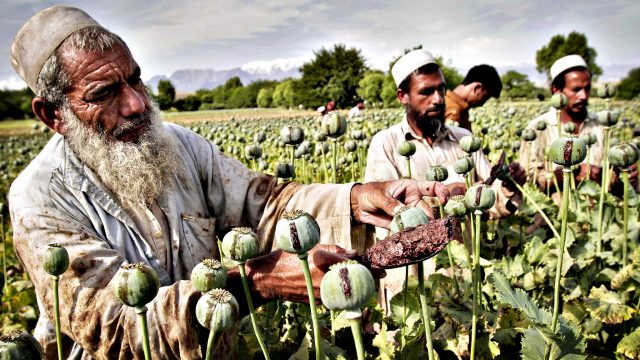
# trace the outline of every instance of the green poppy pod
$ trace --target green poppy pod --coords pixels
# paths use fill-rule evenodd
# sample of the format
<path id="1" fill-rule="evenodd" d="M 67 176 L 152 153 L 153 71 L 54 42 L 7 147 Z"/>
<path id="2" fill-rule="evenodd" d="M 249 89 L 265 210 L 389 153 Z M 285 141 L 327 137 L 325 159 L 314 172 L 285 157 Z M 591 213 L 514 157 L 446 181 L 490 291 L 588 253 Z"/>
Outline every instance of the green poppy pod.
<path id="1" fill-rule="evenodd" d="M 534 130 L 530 129 L 524 129 L 521 136 L 524 141 L 534 141 L 536 138 L 536 134 Z"/>
<path id="2" fill-rule="evenodd" d="M 245 153 L 248 158 L 253 159 L 257 159 L 261 157 L 262 155 L 262 148 L 257 144 L 252 144 L 245 146 Z"/>
<path id="3" fill-rule="evenodd" d="M 600 124 L 604 126 L 612 126 L 616 124 L 617 124 L 620 115 L 620 111 L 615 111 L 602 110 L 604 111 L 599 111 L 597 114 L 597 119 Z"/>
<path id="4" fill-rule="evenodd" d="M 465 195 L 465 204 L 468 209 L 473 211 L 478 210 L 486 210 L 490 208 L 494 205 L 496 198 L 494 191 L 489 186 L 482 184 L 477 184 L 468 189 Z"/>
<path id="5" fill-rule="evenodd" d="M 327 136 L 324 132 L 320 131 L 318 131 L 314 133 L 314 140 L 318 142 L 322 142 L 326 141 L 327 137 Z"/>
<path id="6" fill-rule="evenodd" d="M 41 347 L 37 340 L 31 335 L 19 330 L 15 330 L 10 333 L 0 336 L 0 360 L 28 360 L 41 359 L 43 356 L 43 352 Z"/>
<path id="7" fill-rule="evenodd" d="M 152 301 L 157 294 L 160 286 L 159 279 L 154 269 L 140 262 L 138 263 L 126 264 L 122 265 L 112 280 L 112 285 L 115 296 L 124 304 L 131 307 L 141 307 Z"/>
<path id="8" fill-rule="evenodd" d="M 226 270 L 218 260 L 212 259 L 205 259 L 193 268 L 190 278 L 193 286 L 199 291 L 204 293 L 215 288 L 224 288 L 227 280 L 227 274 Z"/>
<path id="9" fill-rule="evenodd" d="M 398 146 L 398 151 L 400 155 L 405 157 L 409 157 L 415 154 L 416 150 L 416 146 L 415 143 L 408 141 L 402 141 Z"/>
<path id="10" fill-rule="evenodd" d="M 554 108 L 558 110 L 560 110 L 564 108 L 568 103 L 568 98 L 562 93 L 557 93 L 553 94 L 550 99 L 550 105 Z"/>
<path id="11" fill-rule="evenodd" d="M 286 162 L 277 162 L 275 168 L 275 174 L 278 178 L 287 179 L 293 178 L 295 175 L 295 169 L 293 164 Z"/>
<path id="12" fill-rule="evenodd" d="M 266 134 L 264 131 L 260 131 L 254 135 L 254 141 L 257 143 L 261 143 L 265 141 L 266 139 Z"/>
<path id="13" fill-rule="evenodd" d="M 280 132 L 280 137 L 283 142 L 287 145 L 298 145 L 304 141 L 304 132 L 302 128 L 295 126 L 284 126 Z"/>
<path id="14" fill-rule="evenodd" d="M 351 140 L 348 140 L 344 145 L 345 149 L 349 152 L 353 152 L 357 150 L 357 145 L 355 141 Z"/>
<path id="15" fill-rule="evenodd" d="M 462 195 L 456 195 L 451 198 L 447 203 L 444 208 L 445 213 L 450 216 L 458 218 L 462 218 L 466 216 L 467 210 L 465 203 L 465 197 Z"/>
<path id="16" fill-rule="evenodd" d="M 321 299 L 324 306 L 331 310 L 344 310 L 344 316 L 348 319 L 356 319 L 362 316 L 361 308 L 369 302 L 375 293 L 375 285 L 373 277 L 371 273 L 365 266 L 354 261 L 346 261 L 333 265 L 323 278 L 320 287 Z"/>
<path id="17" fill-rule="evenodd" d="M 69 256 L 67 251 L 62 245 L 56 244 L 49 244 L 42 258 L 42 264 L 45 271 L 51 275 L 58 276 L 64 273 L 68 269 L 69 265 Z"/>
<path id="18" fill-rule="evenodd" d="M 638 150 L 635 145 L 627 142 L 623 142 L 613 146 L 609 149 L 608 156 L 611 165 L 620 168 L 625 169 L 634 164 L 638 161 Z"/>
<path id="19" fill-rule="evenodd" d="M 541 120 L 536 123 L 536 129 L 540 131 L 542 131 L 546 130 L 547 126 L 547 123 L 545 121 Z"/>
<path id="20" fill-rule="evenodd" d="M 601 98 L 612 98 L 617 92 L 617 88 L 614 84 L 608 83 L 602 83 L 604 84 L 600 84 L 597 88 L 597 96 Z"/>
<path id="21" fill-rule="evenodd" d="M 581 163 L 586 158 L 586 145 L 580 138 L 574 137 L 561 137 L 553 142 L 550 147 L 549 154 L 550 160 L 556 164 L 566 167 Z"/>
<path id="22" fill-rule="evenodd" d="M 357 161 L 358 159 L 357 151 L 352 153 L 348 153 L 347 156 L 347 162 L 351 163 Z"/>
<path id="23" fill-rule="evenodd" d="M 410 227 L 415 227 L 421 224 L 425 224 L 429 221 L 425 213 L 420 208 L 414 207 L 410 207 L 406 206 L 401 208 L 397 211 L 390 224 L 390 229 L 392 233 L 396 233 Z"/>
<path id="24" fill-rule="evenodd" d="M 448 177 L 448 172 L 446 168 L 440 165 L 435 165 L 427 169 L 426 175 L 426 179 L 432 181 L 436 181 L 440 182 L 445 181 Z"/>
<path id="25" fill-rule="evenodd" d="M 300 255 L 304 255 L 320 241 L 320 230 L 318 225 L 314 218 L 309 214 L 300 210 L 292 210 L 294 211 L 284 213 L 281 219 L 277 222 L 275 232 L 275 242 L 279 248 L 286 252 Z"/>
<path id="26" fill-rule="evenodd" d="M 462 137 L 459 142 L 460 148 L 467 153 L 472 153 L 477 151 L 481 148 L 482 144 L 482 140 L 479 138 L 468 135 L 466 136 Z"/>
<path id="27" fill-rule="evenodd" d="M 232 328 L 239 315 L 239 306 L 237 301 L 231 293 L 223 289 L 212 289 L 201 296 L 196 305 L 196 318 L 201 325 L 211 331 L 220 332 Z"/>
<path id="28" fill-rule="evenodd" d="M 498 140 L 495 140 L 491 142 L 491 148 L 495 150 L 499 150 L 503 148 L 503 144 L 502 141 Z"/>
<path id="29" fill-rule="evenodd" d="M 513 140 L 511 144 L 511 149 L 515 151 L 519 150 L 521 147 L 521 141 L 517 140 Z"/>
<path id="30" fill-rule="evenodd" d="M 594 145 L 596 141 L 597 143 L 597 137 L 595 134 L 591 133 L 584 133 L 579 136 L 579 138 L 588 146 Z"/>
<path id="31" fill-rule="evenodd" d="M 570 134 L 575 132 L 576 128 L 576 127 L 575 123 L 571 122 L 570 122 L 563 124 L 563 128 L 564 132 L 568 133 Z"/>
<path id="32" fill-rule="evenodd" d="M 268 164 L 265 160 L 261 159 L 258 163 L 258 170 L 260 171 L 264 171 L 268 169 Z"/>
<path id="33" fill-rule="evenodd" d="M 327 136 L 335 139 L 339 137 L 345 133 L 347 129 L 347 122 L 346 117 L 337 111 L 333 111 L 323 118 L 322 124 L 324 131 Z"/>
<path id="34" fill-rule="evenodd" d="M 455 161 L 453 165 L 454 171 L 458 174 L 465 174 L 472 170 L 474 167 L 474 162 L 471 156 L 465 156 Z"/>
<path id="35" fill-rule="evenodd" d="M 351 135 L 352 139 L 357 140 L 359 141 L 364 139 L 365 137 L 365 135 L 363 131 L 359 130 L 355 130 L 351 132 Z"/>
<path id="36" fill-rule="evenodd" d="M 259 250 L 259 246 L 258 239 L 255 233 L 251 231 L 251 229 L 244 227 L 235 227 L 223 237 L 222 245 L 222 249 L 224 256 L 234 261 L 242 263 L 256 256 Z"/>

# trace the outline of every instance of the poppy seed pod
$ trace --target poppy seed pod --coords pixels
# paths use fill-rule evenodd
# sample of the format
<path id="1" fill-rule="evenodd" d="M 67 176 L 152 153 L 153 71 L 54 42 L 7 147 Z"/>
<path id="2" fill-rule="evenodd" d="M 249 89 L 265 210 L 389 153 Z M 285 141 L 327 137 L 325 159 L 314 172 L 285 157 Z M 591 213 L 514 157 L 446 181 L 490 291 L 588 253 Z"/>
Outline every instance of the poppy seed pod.
<path id="1" fill-rule="evenodd" d="M 544 131 L 547 127 L 547 123 L 544 121 L 538 121 L 536 124 L 536 129 L 540 131 Z"/>
<path id="2" fill-rule="evenodd" d="M 524 141 L 534 141 L 536 138 L 536 134 L 534 130 L 530 129 L 524 129 L 521 136 Z"/>
<path id="3" fill-rule="evenodd" d="M 420 208 L 414 207 L 410 207 L 406 206 L 399 209 L 390 224 L 390 229 L 392 233 L 398 232 L 410 227 L 415 227 L 421 224 L 425 224 L 429 221 L 425 213 Z"/>
<path id="4" fill-rule="evenodd" d="M 620 168 L 625 169 L 634 164 L 638 161 L 638 150 L 635 145 L 627 142 L 624 142 L 617 144 L 609 149 L 608 156 L 611 165 Z"/>
<path id="5" fill-rule="evenodd" d="M 19 330 L 15 330 L 8 334 L 0 336 L 0 359 L 5 360 L 24 360 L 41 359 L 43 354 L 42 348 L 36 339 L 31 335 Z"/>
<path id="6" fill-rule="evenodd" d="M 247 157 L 253 159 L 257 159 L 261 157 L 262 155 L 262 148 L 257 144 L 250 144 L 245 147 L 245 152 Z"/>
<path id="7" fill-rule="evenodd" d="M 278 178 L 287 179 L 293 178 L 295 175 L 295 169 L 293 164 L 286 162 L 277 162 L 276 165 L 275 170 L 275 174 Z"/>
<path id="8" fill-rule="evenodd" d="M 62 245 L 56 244 L 49 244 L 42 258 L 42 264 L 45 271 L 51 275 L 58 276 L 64 273 L 68 269 L 69 265 L 69 256 L 67 251 Z"/>
<path id="9" fill-rule="evenodd" d="M 400 155 L 405 157 L 409 157 L 415 154 L 416 150 L 416 146 L 413 142 L 407 141 L 402 141 L 398 146 L 398 151 Z"/>
<path id="10" fill-rule="evenodd" d="M 227 277 L 227 272 L 220 262 L 214 259 L 205 259 L 193 268 L 190 278 L 193 286 L 199 291 L 204 293 L 215 288 L 222 288 L 226 285 Z"/>
<path id="11" fill-rule="evenodd" d="M 266 134 L 264 131 L 260 131 L 254 135 L 254 141 L 257 143 L 261 143 L 265 141 L 266 139 Z"/>
<path id="12" fill-rule="evenodd" d="M 286 252 L 300 255 L 304 255 L 318 243 L 320 239 L 320 230 L 318 225 L 314 218 L 306 212 L 299 210 L 292 210 L 294 211 L 284 213 L 281 219 L 277 222 L 275 232 L 275 240 L 279 248 Z"/>
<path id="13" fill-rule="evenodd" d="M 427 169 L 426 175 L 426 179 L 432 181 L 436 181 L 440 182 L 445 181 L 448 177 L 448 172 L 446 168 L 440 165 L 435 165 Z"/>
<path id="14" fill-rule="evenodd" d="M 579 138 L 588 146 L 590 146 L 596 143 L 597 141 L 597 137 L 595 134 L 591 133 L 584 133 L 579 136 Z"/>
<path id="15" fill-rule="evenodd" d="M 468 135 L 466 136 L 462 137 L 459 142 L 460 148 L 467 153 L 472 153 L 477 151 L 481 148 L 482 144 L 482 140 L 479 138 Z"/>
<path id="16" fill-rule="evenodd" d="M 350 319 L 360 318 L 362 314 L 361 309 L 373 296 L 375 291 L 375 286 L 373 276 L 365 266 L 354 261 L 346 261 L 333 265 L 330 269 L 324 276 L 321 282 L 320 289 L 322 302 L 328 309 L 335 310 L 345 310 L 345 318 Z"/>
<path id="17" fill-rule="evenodd" d="M 345 116 L 336 111 L 333 111 L 323 118 L 322 124 L 324 131 L 327 136 L 335 139 L 339 137 L 345 133 L 347 129 L 347 121 Z"/>
<path id="18" fill-rule="evenodd" d="M 327 136 L 324 132 L 320 131 L 314 133 L 314 140 L 318 142 L 322 142 L 326 141 L 327 137 Z"/>
<path id="19" fill-rule="evenodd" d="M 620 114 L 620 112 L 615 110 L 614 111 L 602 110 L 604 111 L 599 111 L 597 114 L 597 119 L 600 124 L 604 126 L 612 126 L 616 124 L 617 124 Z"/>
<path id="20" fill-rule="evenodd" d="M 131 307 L 141 307 L 153 300 L 159 290 L 160 284 L 158 277 L 154 269 L 140 262 L 139 263 L 127 264 L 122 265 L 114 277 L 112 281 L 113 290 L 116 297 L 124 304 Z"/>
<path id="21" fill-rule="evenodd" d="M 348 140 L 344 145 L 345 149 L 350 152 L 353 152 L 357 149 L 357 145 L 355 141 L 352 140 Z"/>
<path id="22" fill-rule="evenodd" d="M 556 93 L 551 96 L 550 101 L 550 105 L 554 108 L 558 110 L 560 110 L 564 108 L 568 103 L 568 98 L 562 93 Z"/>
<path id="23" fill-rule="evenodd" d="M 549 154 L 550 160 L 556 164 L 566 167 L 581 163 L 586 158 L 586 145 L 580 138 L 574 137 L 561 137 L 553 142 L 550 147 Z"/>
<path id="24" fill-rule="evenodd" d="M 232 328 L 239 314 L 239 306 L 237 301 L 231 293 L 223 289 L 214 289 L 203 294 L 198 301 L 196 305 L 196 318 L 201 325 L 211 331 L 220 332 Z"/>
<path id="25" fill-rule="evenodd" d="M 222 245 L 222 249 L 224 256 L 237 262 L 243 263 L 257 255 L 259 248 L 258 240 L 256 234 L 246 227 L 235 227 L 223 237 Z"/>
<path id="26" fill-rule="evenodd" d="M 465 195 L 465 204 L 467 209 L 475 211 L 476 210 L 486 210 L 490 208 L 494 205 L 496 199 L 494 191 L 489 186 L 482 184 L 477 184 L 468 189 Z"/>
<path id="27" fill-rule="evenodd" d="M 613 84 L 607 83 L 603 83 L 605 84 L 600 84 L 597 88 L 597 95 L 598 97 L 607 99 L 608 98 L 612 98 L 617 92 L 617 87 Z"/>
<path id="28" fill-rule="evenodd" d="M 355 130 L 351 132 L 351 135 L 352 139 L 357 140 L 363 140 L 365 137 L 365 135 L 363 131 L 359 130 Z"/>
<path id="29" fill-rule="evenodd" d="M 472 170 L 474 167 L 474 163 L 473 159 L 469 156 L 465 156 L 455 161 L 453 165 L 454 171 L 458 174 L 465 174 Z"/>
<path id="30" fill-rule="evenodd" d="M 280 132 L 280 137 L 283 142 L 287 145 L 298 145 L 304 141 L 304 132 L 302 128 L 295 126 L 284 126 Z"/>
<path id="31" fill-rule="evenodd" d="M 467 210 L 465 203 L 465 197 L 462 195 L 456 195 L 451 198 L 447 203 L 444 208 L 445 213 L 450 216 L 458 218 L 462 218 L 466 216 Z"/>
<path id="32" fill-rule="evenodd" d="M 519 150 L 521 146 L 521 142 L 518 140 L 513 140 L 511 144 L 511 149 L 514 150 Z"/>
<path id="33" fill-rule="evenodd" d="M 572 133 L 575 131 L 576 127 L 575 123 L 572 122 L 568 122 L 563 125 L 563 130 L 567 133 Z"/>

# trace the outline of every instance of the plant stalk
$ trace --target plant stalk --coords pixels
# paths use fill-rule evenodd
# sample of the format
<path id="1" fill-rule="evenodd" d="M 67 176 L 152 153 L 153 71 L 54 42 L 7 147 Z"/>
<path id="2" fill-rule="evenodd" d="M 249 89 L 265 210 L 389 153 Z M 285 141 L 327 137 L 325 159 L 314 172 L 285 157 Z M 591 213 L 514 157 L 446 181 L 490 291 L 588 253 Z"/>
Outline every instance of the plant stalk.
<path id="1" fill-rule="evenodd" d="M 563 193 L 561 215 L 561 230 L 560 243 L 558 249 L 558 257 L 556 269 L 556 273 L 554 287 L 554 304 L 551 327 L 553 332 L 556 332 L 561 293 L 560 295 L 560 281 L 562 273 L 562 266 L 567 229 L 568 213 L 568 207 L 570 192 L 570 182 L 571 172 L 570 168 L 565 167 L 563 170 Z"/>
<path id="2" fill-rule="evenodd" d="M 55 326 L 56 334 L 56 340 L 58 356 L 58 360 L 63 360 L 62 340 L 61 335 L 60 319 L 59 302 L 59 293 L 58 289 L 59 285 L 59 276 L 55 275 L 53 277 L 54 305 Z"/>
<path id="3" fill-rule="evenodd" d="M 332 141 L 333 145 L 333 165 L 333 183 L 336 184 L 337 184 L 337 139 L 335 139 Z"/>
<path id="4" fill-rule="evenodd" d="M 365 354 L 363 345 L 361 331 L 362 333 L 361 326 L 361 317 L 353 319 L 349 319 L 351 327 L 358 360 L 365 360 Z"/>
<path id="5" fill-rule="evenodd" d="M 482 211 L 475 209 L 474 214 L 476 219 L 475 228 L 475 232 L 473 254 L 474 259 L 473 278 L 473 297 L 472 320 L 472 331 L 470 360 L 475 360 L 475 349 L 477 334 L 477 323 L 479 299 L 479 290 L 478 283 L 479 285 L 480 266 L 479 261 L 481 256 L 479 256 L 481 228 L 480 224 Z"/>
<path id="6" fill-rule="evenodd" d="M 137 314 L 138 320 L 142 335 L 145 360 L 152 360 L 149 341 L 147 321 L 146 315 L 147 307 L 143 305 L 135 308 Z"/>
<path id="7" fill-rule="evenodd" d="M 207 345 L 207 347 L 206 360 L 213 360 L 213 353 L 215 341 L 216 335 L 217 337 L 217 332 L 212 330 L 211 330 L 209 334 Z"/>
<path id="8" fill-rule="evenodd" d="M 624 236 L 623 247 L 623 261 L 622 265 L 623 267 L 627 265 L 628 251 L 628 243 L 629 239 L 628 232 L 628 221 L 629 213 L 628 209 L 629 191 L 629 169 L 621 169 L 621 176 L 623 183 L 623 192 L 624 190 L 623 199 L 623 232 Z"/>
<path id="9" fill-rule="evenodd" d="M 240 263 L 238 266 L 247 303 L 250 312 L 250 316 L 256 337 L 264 356 L 266 360 L 269 360 L 270 358 L 268 351 L 264 342 L 262 334 L 257 322 L 255 311 L 252 300 L 249 288 L 245 270 L 244 263 Z"/>
<path id="10" fill-rule="evenodd" d="M 434 353 L 432 340 L 431 335 L 431 327 L 430 318 L 425 289 L 424 284 L 424 264 L 422 261 L 418 263 L 418 287 L 421 306 L 422 314 L 422 318 L 425 330 L 426 340 L 428 355 L 429 360 L 434 360 Z"/>
<path id="11" fill-rule="evenodd" d="M 598 233 L 596 249 L 596 255 L 598 259 L 602 251 L 603 221 L 604 209 L 604 205 L 605 191 L 608 191 L 608 173 L 609 168 L 608 161 L 609 136 L 609 132 L 610 130 L 608 126 L 604 126 L 604 155 L 602 164 L 601 177 L 601 187 L 599 203 L 598 222 Z"/>
<path id="12" fill-rule="evenodd" d="M 320 330 L 317 316 L 316 307 L 316 303 L 308 261 L 306 252 L 305 254 L 299 256 L 302 266 L 305 278 L 309 300 L 310 305 L 310 309 L 313 327 L 314 343 L 315 348 L 316 360 L 321 360 L 320 334 Z"/>

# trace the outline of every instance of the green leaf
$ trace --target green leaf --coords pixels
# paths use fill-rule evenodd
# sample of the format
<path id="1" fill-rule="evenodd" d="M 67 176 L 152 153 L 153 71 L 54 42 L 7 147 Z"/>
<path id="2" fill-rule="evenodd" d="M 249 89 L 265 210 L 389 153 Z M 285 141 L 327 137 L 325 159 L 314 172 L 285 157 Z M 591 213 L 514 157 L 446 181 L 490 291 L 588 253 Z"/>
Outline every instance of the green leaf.
<path id="1" fill-rule="evenodd" d="M 415 291 L 408 291 L 406 298 L 406 314 L 405 335 L 411 335 L 419 328 L 416 324 L 421 321 L 421 317 L 420 304 L 418 298 L 415 294 Z M 403 292 L 399 292 L 390 300 L 391 310 L 391 317 L 398 327 L 402 327 L 403 321 L 403 314 L 405 307 L 403 304 Z"/>
<path id="2" fill-rule="evenodd" d="M 382 323 L 380 332 L 374 337 L 373 342 L 373 346 L 378 348 L 380 353 L 379 358 L 382 360 L 390 360 L 394 359 L 394 357 L 396 350 L 392 342 L 388 338 L 387 327 L 387 323 Z"/>
<path id="3" fill-rule="evenodd" d="M 444 349 L 452 352 L 461 358 L 468 357 L 469 355 L 469 347 L 470 339 L 468 327 L 464 325 L 449 320 L 444 322 L 433 334 L 433 338 L 434 342 Z"/>
<path id="4" fill-rule="evenodd" d="M 495 271 L 491 277 L 491 281 L 495 288 L 498 301 L 504 303 L 508 304 L 521 311 L 534 322 L 543 325 L 549 325 L 551 322 L 551 315 L 548 311 L 540 309 L 535 301 L 529 298 L 523 290 L 519 289 L 513 289 L 508 280 L 502 273 Z"/>
<path id="5" fill-rule="evenodd" d="M 623 338 L 618 344 L 616 348 L 616 359 L 640 359 L 640 327 L 634 331 L 628 335 Z"/>
<path id="6" fill-rule="evenodd" d="M 537 330 L 533 329 L 528 329 L 524 331 L 524 335 L 521 341 L 522 346 L 521 349 L 521 360 L 537 360 L 544 359 L 545 351 L 547 345 L 543 337 Z"/>
<path id="7" fill-rule="evenodd" d="M 588 298 L 584 300 L 585 305 L 590 311 L 591 316 L 607 324 L 619 324 L 632 318 L 636 312 L 633 308 L 623 303 L 618 293 L 607 290 L 603 284 L 598 288 L 592 288 Z"/>

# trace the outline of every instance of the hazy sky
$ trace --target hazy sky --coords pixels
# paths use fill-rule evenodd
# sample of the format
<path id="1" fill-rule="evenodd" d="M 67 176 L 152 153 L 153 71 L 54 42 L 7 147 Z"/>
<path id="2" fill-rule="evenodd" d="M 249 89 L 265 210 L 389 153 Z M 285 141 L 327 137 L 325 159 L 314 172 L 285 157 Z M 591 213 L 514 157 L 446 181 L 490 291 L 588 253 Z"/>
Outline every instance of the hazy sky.
<path id="1" fill-rule="evenodd" d="M 234 1 L 228 0 L 191 1 L 161 0 L 149 1 L 121 0 L 99 1 L 85 0 L 61 2 L 82 8 L 104 26 L 122 36 L 129 45 L 142 68 L 144 80 L 158 74 L 170 75 L 175 70 L 186 68 L 211 68 L 219 70 L 237 67 L 250 62 L 294 58 L 297 62 L 312 58 L 314 50 L 340 43 L 361 49 L 370 67 L 386 70 L 389 62 L 405 48 L 420 44 L 436 55 L 442 55 L 458 68 L 466 68 L 482 62 L 498 66 L 514 66 L 535 63 L 535 52 L 555 34 L 567 34 L 573 30 L 587 34 L 589 45 L 598 50 L 597 63 L 603 66 L 614 64 L 640 64 L 640 0 L 570 1 L 555 0 L 521 1 L 513 0 L 437 1 L 344 1 L 300 0 Z M 15 34 L 22 24 L 37 11 L 58 3 L 44 0 L 0 0 L 0 87 L 15 86 L 17 79 L 9 61 L 9 48 Z"/>

